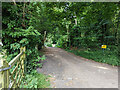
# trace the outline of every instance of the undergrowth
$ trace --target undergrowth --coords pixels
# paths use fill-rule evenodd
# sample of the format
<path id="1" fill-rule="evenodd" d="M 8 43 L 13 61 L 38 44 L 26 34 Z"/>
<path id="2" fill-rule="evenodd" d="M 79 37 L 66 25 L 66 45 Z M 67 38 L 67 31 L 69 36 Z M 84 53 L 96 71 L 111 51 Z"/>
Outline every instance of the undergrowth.
<path id="1" fill-rule="evenodd" d="M 39 74 L 36 69 L 38 68 L 42 68 L 42 62 L 40 62 L 46 59 L 45 55 L 42 55 L 44 54 L 38 51 L 35 56 L 36 57 L 38 58 L 34 58 L 34 56 L 29 63 L 29 65 L 30 69 L 28 69 L 26 74 L 24 78 L 20 87 L 21 88 L 49 88 L 50 84 L 49 80 L 48 79 L 49 76 L 47 76 L 43 74 Z"/>
<path id="2" fill-rule="evenodd" d="M 43 53 L 39 51 L 35 51 L 37 52 L 35 53 L 33 58 L 30 57 L 30 56 L 26 58 L 29 58 L 29 62 L 28 61 L 27 63 L 25 59 L 25 68 L 24 77 L 22 80 L 22 82 L 19 88 L 50 88 L 49 85 L 50 87 L 50 83 L 48 78 L 49 76 L 43 74 L 39 74 L 36 69 L 38 68 L 42 68 L 42 62 L 40 62 L 46 59 L 45 55 L 43 55 Z M 12 60 L 14 55 L 15 58 L 15 55 L 13 54 L 11 54 L 7 56 L 8 55 L 4 55 L 3 59 L 4 58 L 7 59 L 8 62 Z M 10 70 L 11 73 L 14 69 L 16 65 L 14 65 Z M 6 50 L 1 50 L 5 53 L 6 53 Z M 0 53 L 1 55 L 4 53 Z M 26 65 L 28 63 L 30 64 Z"/>
<path id="3" fill-rule="evenodd" d="M 108 48 L 103 51 L 102 49 L 92 49 L 88 48 L 90 49 L 79 50 L 81 49 L 66 49 L 67 51 L 75 54 L 76 55 L 89 59 L 91 59 L 97 62 L 106 63 L 111 65 L 116 66 L 120 65 L 120 62 L 118 58 L 117 51 L 116 50 L 112 48 Z"/>
<path id="4" fill-rule="evenodd" d="M 48 78 L 50 76 L 45 76 L 47 75 L 37 73 L 37 72 L 38 71 L 34 70 L 29 74 L 25 75 L 24 81 L 23 79 L 21 86 L 20 84 L 20 88 L 49 88 L 50 84 L 50 82 Z"/>

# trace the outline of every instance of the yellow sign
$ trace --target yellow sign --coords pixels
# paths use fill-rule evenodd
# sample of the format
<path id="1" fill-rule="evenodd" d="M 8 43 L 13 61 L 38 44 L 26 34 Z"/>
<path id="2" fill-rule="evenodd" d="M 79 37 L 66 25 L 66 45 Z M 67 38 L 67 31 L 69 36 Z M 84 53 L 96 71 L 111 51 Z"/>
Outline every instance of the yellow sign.
<path id="1" fill-rule="evenodd" d="M 106 45 L 102 45 L 101 48 L 106 48 L 108 46 Z"/>

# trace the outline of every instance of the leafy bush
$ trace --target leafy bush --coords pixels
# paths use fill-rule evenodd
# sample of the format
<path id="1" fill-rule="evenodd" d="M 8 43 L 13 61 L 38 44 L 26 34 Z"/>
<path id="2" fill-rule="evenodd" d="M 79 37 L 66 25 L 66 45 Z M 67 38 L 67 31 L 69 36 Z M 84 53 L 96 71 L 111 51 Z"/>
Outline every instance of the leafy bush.
<path id="1" fill-rule="evenodd" d="M 20 88 L 49 88 L 50 84 L 49 80 L 48 79 L 49 76 L 45 76 L 47 75 L 37 73 L 37 72 L 38 71 L 35 70 L 31 71 L 31 73 L 26 75 L 25 76 L 24 81 L 23 79 L 21 86 L 20 84 Z"/>
<path id="2" fill-rule="evenodd" d="M 48 47 L 52 47 L 52 44 L 47 44 Z"/>

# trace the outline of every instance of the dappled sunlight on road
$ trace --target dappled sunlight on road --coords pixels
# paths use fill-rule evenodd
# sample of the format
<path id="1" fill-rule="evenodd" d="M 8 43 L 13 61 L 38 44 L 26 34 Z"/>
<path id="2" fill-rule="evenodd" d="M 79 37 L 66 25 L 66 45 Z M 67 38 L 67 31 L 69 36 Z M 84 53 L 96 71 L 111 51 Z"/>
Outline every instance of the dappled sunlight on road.
<path id="1" fill-rule="evenodd" d="M 95 67 L 102 69 L 107 69 L 109 68 L 98 66 L 92 66 Z"/>

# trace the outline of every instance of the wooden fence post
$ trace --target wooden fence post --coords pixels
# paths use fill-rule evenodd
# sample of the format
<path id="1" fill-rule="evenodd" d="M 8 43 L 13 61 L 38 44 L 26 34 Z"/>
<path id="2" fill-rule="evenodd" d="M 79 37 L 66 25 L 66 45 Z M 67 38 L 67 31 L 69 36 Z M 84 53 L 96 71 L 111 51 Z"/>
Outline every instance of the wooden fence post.
<path id="1" fill-rule="evenodd" d="M 0 89 L 5 88 L 9 88 L 9 79 L 10 81 L 9 76 L 9 68 L 8 70 L 2 71 L 0 73 Z M 5 68 L 10 66 L 8 64 L 7 61 L 2 58 L 0 61 L 0 69 Z"/>
<path id="2" fill-rule="evenodd" d="M 25 47 L 21 47 L 20 50 L 20 52 L 24 51 L 22 57 L 21 55 L 20 60 L 23 60 L 21 62 L 22 66 L 22 70 L 23 70 L 22 76 L 24 76 L 24 63 L 25 57 L 26 59 L 25 52 L 26 48 Z"/>

